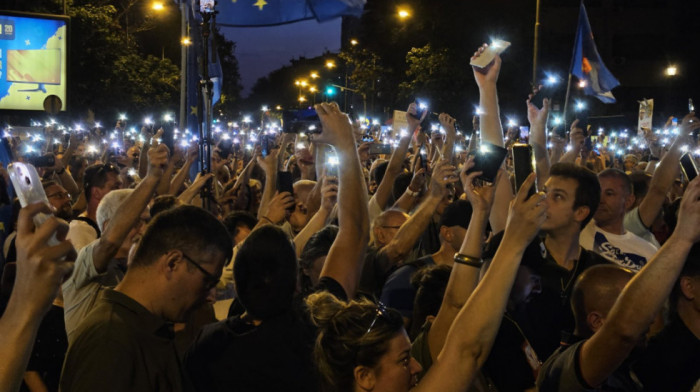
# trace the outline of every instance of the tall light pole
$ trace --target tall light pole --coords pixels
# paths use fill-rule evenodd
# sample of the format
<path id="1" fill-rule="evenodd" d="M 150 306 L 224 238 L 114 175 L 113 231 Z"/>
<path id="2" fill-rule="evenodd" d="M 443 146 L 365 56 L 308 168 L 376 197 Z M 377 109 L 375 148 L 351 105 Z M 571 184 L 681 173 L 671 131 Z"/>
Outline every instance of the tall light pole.
<path id="1" fill-rule="evenodd" d="M 538 85 L 536 84 L 537 68 L 538 57 L 539 35 L 539 31 L 540 23 L 539 19 L 540 13 L 540 0 L 536 0 L 536 9 L 534 33 L 533 58 L 532 85 L 534 89 Z"/>
<path id="2" fill-rule="evenodd" d="M 180 100 L 179 123 L 179 128 L 182 133 L 185 130 L 187 125 L 186 119 L 187 107 L 186 109 L 187 93 L 187 67 L 188 49 L 191 42 L 189 35 L 189 27 L 187 1 L 182 0 L 180 1 L 181 25 L 181 56 L 180 79 Z"/>

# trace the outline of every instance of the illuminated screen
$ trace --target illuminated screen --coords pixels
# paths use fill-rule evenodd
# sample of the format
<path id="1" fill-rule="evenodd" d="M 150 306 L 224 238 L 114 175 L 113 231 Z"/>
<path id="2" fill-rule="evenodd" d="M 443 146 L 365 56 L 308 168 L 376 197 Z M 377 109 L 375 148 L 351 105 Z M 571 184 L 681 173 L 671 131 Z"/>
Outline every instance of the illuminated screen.
<path id="1" fill-rule="evenodd" d="M 67 19 L 27 14 L 8 14 L 0 13 L 0 109 L 23 110 L 44 110 L 44 101 L 48 96 L 55 95 L 62 101 L 62 110 L 66 110 L 67 40 Z"/>

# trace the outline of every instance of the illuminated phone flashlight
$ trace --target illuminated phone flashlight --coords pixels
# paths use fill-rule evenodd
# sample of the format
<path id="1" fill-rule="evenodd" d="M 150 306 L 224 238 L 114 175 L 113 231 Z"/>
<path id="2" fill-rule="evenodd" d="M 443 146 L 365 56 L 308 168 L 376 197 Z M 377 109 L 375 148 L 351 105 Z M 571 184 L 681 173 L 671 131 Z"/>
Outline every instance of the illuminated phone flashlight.
<path id="1" fill-rule="evenodd" d="M 498 39 L 492 39 L 490 46 L 495 49 L 499 49 L 501 47 L 500 40 Z"/>
<path id="2" fill-rule="evenodd" d="M 424 102 L 419 102 L 419 105 L 418 105 L 421 110 L 424 110 L 428 108 L 428 105 Z"/>
<path id="3" fill-rule="evenodd" d="M 456 145 L 455 147 L 455 151 L 458 152 L 462 152 L 463 150 L 463 149 L 460 145 Z"/>
<path id="4" fill-rule="evenodd" d="M 424 148 L 420 150 L 420 154 L 422 155 L 426 155 L 427 153 L 427 152 Z"/>
<path id="5" fill-rule="evenodd" d="M 256 135 L 251 133 L 250 138 L 249 136 L 249 141 L 254 142 L 258 141 L 257 140 L 257 139 Z"/>
<path id="6" fill-rule="evenodd" d="M 243 118 L 243 122 L 246 123 L 251 123 L 252 121 L 251 122 L 251 118 L 250 116 L 246 116 Z"/>
<path id="7" fill-rule="evenodd" d="M 185 139 L 183 139 L 180 144 L 182 148 L 183 147 L 189 147 L 189 142 Z"/>
<path id="8" fill-rule="evenodd" d="M 116 132 L 112 132 L 110 135 L 110 139 L 116 139 Z"/>
<path id="9" fill-rule="evenodd" d="M 11 133 L 6 130 L 3 133 L 3 137 L 7 138 L 11 138 L 12 137 Z"/>
<path id="10" fill-rule="evenodd" d="M 554 116 L 553 119 L 553 124 L 556 125 L 560 125 L 562 122 L 562 118 L 559 116 Z"/>
<path id="11" fill-rule="evenodd" d="M 483 110 L 478 106 L 475 106 L 475 115 L 480 115 L 484 114 Z"/>
<path id="12" fill-rule="evenodd" d="M 58 138 L 54 138 L 54 144 L 61 144 L 61 142 Z"/>
<path id="13" fill-rule="evenodd" d="M 306 144 L 301 142 L 296 144 L 296 149 L 299 150 L 307 148 Z"/>
<path id="14" fill-rule="evenodd" d="M 373 125 L 380 125 L 380 124 L 379 120 L 375 119 L 373 119 L 372 122 Z"/>
<path id="15" fill-rule="evenodd" d="M 582 101 L 577 101 L 575 105 L 575 109 L 578 111 L 580 111 L 584 109 L 585 107 L 585 103 Z"/>
<path id="16" fill-rule="evenodd" d="M 617 133 L 616 132 L 612 132 L 611 135 L 611 137 L 615 138 L 617 137 Z"/>
<path id="17" fill-rule="evenodd" d="M 113 147 L 111 148 L 117 149 L 121 148 L 120 147 L 119 143 L 115 141 L 116 142 L 113 142 L 111 146 Z"/>
<path id="18" fill-rule="evenodd" d="M 238 138 L 234 138 L 233 140 L 233 144 L 240 144 L 240 139 Z"/>
<path id="19" fill-rule="evenodd" d="M 513 127 L 517 126 L 517 122 L 516 121 L 512 119 L 508 119 L 507 126 L 509 127 Z"/>
<path id="20" fill-rule="evenodd" d="M 225 133 L 223 134 L 222 134 L 221 138 L 224 140 L 230 140 L 230 136 L 226 133 Z"/>
<path id="21" fill-rule="evenodd" d="M 559 80 L 557 76 L 552 74 L 548 74 L 546 77 L 545 82 L 546 85 L 550 85 L 551 86 L 557 84 Z"/>
<path id="22" fill-rule="evenodd" d="M 214 128 L 213 132 L 216 133 L 220 133 L 221 131 L 222 130 L 218 127 L 214 127 Z"/>
<path id="23" fill-rule="evenodd" d="M 599 142 L 598 144 L 597 142 L 596 147 L 598 149 L 602 148 L 602 146 Z"/>
<path id="24" fill-rule="evenodd" d="M 617 149 L 616 153 L 618 154 L 616 155 L 621 155 L 625 152 L 621 149 Z"/>
<path id="25" fill-rule="evenodd" d="M 689 146 L 688 145 L 685 145 L 681 146 L 681 151 L 683 152 L 687 152 L 689 150 Z"/>
<path id="26" fill-rule="evenodd" d="M 136 170 L 133 168 L 129 168 L 127 172 L 128 175 L 131 176 L 136 176 L 137 174 Z"/>
<path id="27" fill-rule="evenodd" d="M 262 111 L 265 112 L 269 110 L 268 106 L 267 105 L 263 105 L 261 108 Z"/>
<path id="28" fill-rule="evenodd" d="M 35 150 L 33 146 L 29 145 L 28 144 L 25 148 L 25 153 L 30 154 L 35 152 Z"/>
<path id="29" fill-rule="evenodd" d="M 486 154 L 490 152 L 490 150 L 488 146 L 484 144 L 481 144 L 479 148 L 479 149 L 482 154 Z"/>
<path id="30" fill-rule="evenodd" d="M 316 126 L 315 125 L 311 125 L 308 127 L 308 131 L 314 131 L 316 130 Z"/>
<path id="31" fill-rule="evenodd" d="M 360 122 L 364 124 L 366 121 L 367 123 L 367 121 L 366 117 L 362 116 L 359 116 L 358 119 Z"/>
<path id="32" fill-rule="evenodd" d="M 601 135 L 604 133 L 604 129 L 602 127 L 598 129 L 598 134 Z"/>
<path id="33" fill-rule="evenodd" d="M 678 135 L 679 133 L 679 129 L 677 128 L 673 128 L 671 132 L 673 133 L 671 134 Z"/>
<path id="34" fill-rule="evenodd" d="M 432 124 L 431 125 L 431 131 L 438 131 L 439 129 L 439 125 L 434 123 Z"/>
<path id="35" fill-rule="evenodd" d="M 250 144 L 246 144 L 245 149 L 248 150 L 252 150 L 253 148 L 254 147 Z"/>
<path id="36" fill-rule="evenodd" d="M 144 119 L 144 124 L 147 125 L 153 125 L 153 121 L 151 117 L 147 117 L 145 118 Z"/>
<path id="37" fill-rule="evenodd" d="M 122 113 L 120 114 L 119 115 L 119 120 L 123 121 L 126 120 L 127 120 L 127 118 L 126 114 Z"/>
<path id="38" fill-rule="evenodd" d="M 173 119 L 172 115 L 168 113 L 167 113 L 163 115 L 163 120 L 166 122 L 171 122 Z"/>
<path id="39" fill-rule="evenodd" d="M 87 150 L 88 153 L 90 154 L 94 154 L 98 152 L 98 148 L 94 145 L 88 145 Z"/>
<path id="40" fill-rule="evenodd" d="M 328 157 L 327 162 L 328 164 L 332 166 L 336 166 L 339 165 L 339 158 L 336 156 L 332 156 L 332 155 Z"/>
<path id="41" fill-rule="evenodd" d="M 568 153 L 570 151 L 572 150 L 572 146 L 571 145 L 567 145 L 565 149 Z"/>
<path id="42" fill-rule="evenodd" d="M 550 141 L 548 144 L 547 142 L 547 148 L 550 149 L 554 146 L 553 145 Z"/>

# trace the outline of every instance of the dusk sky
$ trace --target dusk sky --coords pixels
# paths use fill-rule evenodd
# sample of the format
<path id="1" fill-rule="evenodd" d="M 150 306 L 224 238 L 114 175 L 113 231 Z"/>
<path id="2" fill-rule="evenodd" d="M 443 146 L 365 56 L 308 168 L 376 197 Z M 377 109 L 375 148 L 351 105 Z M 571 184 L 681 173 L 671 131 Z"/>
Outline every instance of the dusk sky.
<path id="1" fill-rule="evenodd" d="M 228 39 L 236 42 L 237 46 L 235 54 L 239 62 L 241 80 L 244 90 L 242 95 L 247 96 L 255 82 L 261 77 L 266 76 L 269 72 L 289 64 L 291 59 L 303 56 L 309 58 L 320 55 L 326 50 L 334 52 L 339 51 L 340 45 L 341 19 L 337 19 L 323 23 L 312 20 L 305 21 L 279 26 L 269 27 L 234 28 L 221 26 L 222 31 Z"/>

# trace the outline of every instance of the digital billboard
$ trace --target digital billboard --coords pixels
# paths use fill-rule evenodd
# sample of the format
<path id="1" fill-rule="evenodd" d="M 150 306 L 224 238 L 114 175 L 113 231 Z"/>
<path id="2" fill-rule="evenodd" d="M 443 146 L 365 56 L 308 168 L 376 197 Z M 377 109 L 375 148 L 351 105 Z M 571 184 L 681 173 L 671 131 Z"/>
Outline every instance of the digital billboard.
<path id="1" fill-rule="evenodd" d="M 66 109 L 67 63 L 67 18 L 26 14 L 10 14 L 0 12 L 0 109 L 23 110 L 44 110 L 44 101 L 50 96 L 57 96 L 62 103 L 61 111 Z"/>

